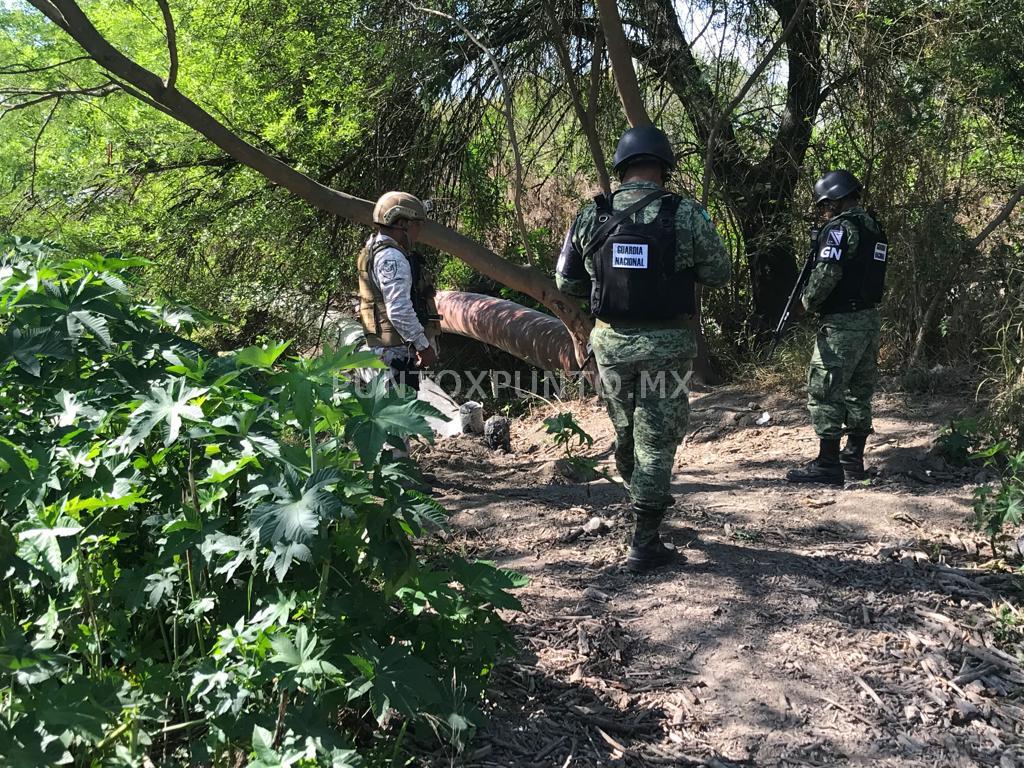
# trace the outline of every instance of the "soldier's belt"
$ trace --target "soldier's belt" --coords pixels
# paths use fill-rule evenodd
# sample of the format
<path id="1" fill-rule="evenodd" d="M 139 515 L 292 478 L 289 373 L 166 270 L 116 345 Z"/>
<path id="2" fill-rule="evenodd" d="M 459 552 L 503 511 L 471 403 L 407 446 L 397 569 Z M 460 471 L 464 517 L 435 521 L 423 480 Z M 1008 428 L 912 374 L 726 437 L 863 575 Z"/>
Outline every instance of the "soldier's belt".
<path id="1" fill-rule="evenodd" d="M 595 320 L 595 327 L 611 328 L 648 329 L 681 329 L 688 328 L 691 320 L 691 315 L 682 315 L 677 317 L 664 320 L 635 320 L 617 319 L 610 321 L 599 319 Z"/>

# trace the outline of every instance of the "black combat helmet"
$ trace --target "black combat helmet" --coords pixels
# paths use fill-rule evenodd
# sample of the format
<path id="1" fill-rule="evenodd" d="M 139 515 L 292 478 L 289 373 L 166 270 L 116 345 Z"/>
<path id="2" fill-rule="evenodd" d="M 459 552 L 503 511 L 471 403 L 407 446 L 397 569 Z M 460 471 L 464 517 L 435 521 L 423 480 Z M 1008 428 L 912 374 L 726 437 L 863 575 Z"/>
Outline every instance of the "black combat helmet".
<path id="1" fill-rule="evenodd" d="M 837 169 L 825 173 L 814 185 L 815 204 L 819 204 L 828 201 L 838 201 L 862 189 L 862 184 L 852 173 L 844 169 Z"/>
<path id="2" fill-rule="evenodd" d="M 674 169 L 676 165 L 676 159 L 670 141 L 664 132 L 652 125 L 644 125 L 628 129 L 620 139 L 613 158 L 613 167 L 620 175 L 630 161 L 643 156 L 651 157 L 661 161 L 670 169 Z"/>

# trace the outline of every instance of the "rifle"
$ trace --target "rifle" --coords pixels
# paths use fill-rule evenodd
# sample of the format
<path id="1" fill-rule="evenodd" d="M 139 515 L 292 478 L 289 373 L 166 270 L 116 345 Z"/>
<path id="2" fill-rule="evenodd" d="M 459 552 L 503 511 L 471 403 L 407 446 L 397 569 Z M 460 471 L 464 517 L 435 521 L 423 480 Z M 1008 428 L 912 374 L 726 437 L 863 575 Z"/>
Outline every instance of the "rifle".
<path id="1" fill-rule="evenodd" d="M 791 292 L 775 330 L 765 358 L 766 362 L 772 358 L 784 334 L 792 314 L 795 302 L 799 300 L 813 269 L 816 253 L 817 240 L 819 232 L 819 228 L 813 227 L 810 230 L 810 245 L 806 261 Z"/>

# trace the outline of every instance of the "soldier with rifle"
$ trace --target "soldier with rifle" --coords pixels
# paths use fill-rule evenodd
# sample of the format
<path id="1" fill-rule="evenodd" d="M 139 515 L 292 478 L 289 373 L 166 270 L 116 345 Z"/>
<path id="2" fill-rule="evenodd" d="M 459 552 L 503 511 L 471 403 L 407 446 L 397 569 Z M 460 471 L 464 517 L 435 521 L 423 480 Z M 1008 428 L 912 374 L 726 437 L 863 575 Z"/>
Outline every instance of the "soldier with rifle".
<path id="1" fill-rule="evenodd" d="M 816 207 L 826 221 L 814 241 L 813 260 L 805 270 L 806 284 L 800 295 L 804 308 L 821 316 L 808 377 L 808 395 L 811 423 L 819 439 L 819 455 L 803 467 L 790 470 L 786 477 L 790 482 L 841 485 L 847 480 L 856 481 L 865 479 L 864 453 L 867 437 L 873 432 L 871 402 L 876 382 L 880 327 L 879 304 L 883 294 L 888 252 L 887 236 L 874 216 L 860 206 L 861 183 L 848 170 L 831 170 L 816 182 L 814 189 Z M 841 438 L 846 434 L 846 443 L 840 451 Z M 784 330 L 785 313 L 779 331 Z"/>

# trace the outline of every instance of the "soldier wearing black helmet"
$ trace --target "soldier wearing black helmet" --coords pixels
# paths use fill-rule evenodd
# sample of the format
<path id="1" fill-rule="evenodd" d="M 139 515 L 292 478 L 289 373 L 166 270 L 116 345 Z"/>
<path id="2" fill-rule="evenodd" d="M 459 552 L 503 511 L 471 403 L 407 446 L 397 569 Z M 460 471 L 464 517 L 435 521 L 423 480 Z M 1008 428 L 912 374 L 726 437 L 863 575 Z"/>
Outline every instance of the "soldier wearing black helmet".
<path id="1" fill-rule="evenodd" d="M 807 311 L 818 313 L 821 319 L 808 376 L 808 399 L 812 426 L 819 438 L 819 455 L 803 467 L 789 471 L 786 478 L 792 482 L 842 485 L 846 481 L 865 480 L 864 453 L 867 437 L 873 432 L 871 402 L 876 382 L 880 327 L 879 305 L 883 292 L 888 253 L 887 237 L 878 221 L 860 205 L 861 182 L 847 170 L 833 170 L 821 177 L 814 185 L 815 205 L 826 222 L 821 228 L 816 245 L 815 264 L 801 299 Z M 845 433 L 846 445 L 839 447 Z"/>
<path id="2" fill-rule="evenodd" d="M 629 487 L 637 522 L 626 564 L 633 570 L 645 570 L 671 563 L 678 555 L 661 541 L 659 527 L 671 499 L 669 488 L 674 457 L 687 425 L 689 409 L 685 386 L 696 352 L 696 339 L 687 323 L 695 311 L 694 288 L 697 283 L 713 287 L 724 285 L 730 277 L 730 259 L 706 211 L 695 201 L 667 192 L 664 186 L 677 161 L 667 136 L 654 126 L 640 126 L 624 133 L 612 160 L 621 183 L 612 195 L 599 195 L 581 211 L 568 232 L 556 271 L 558 288 L 567 294 L 588 298 L 596 323 L 590 339 L 601 376 L 604 398 L 616 432 L 615 463 L 620 474 Z"/>

